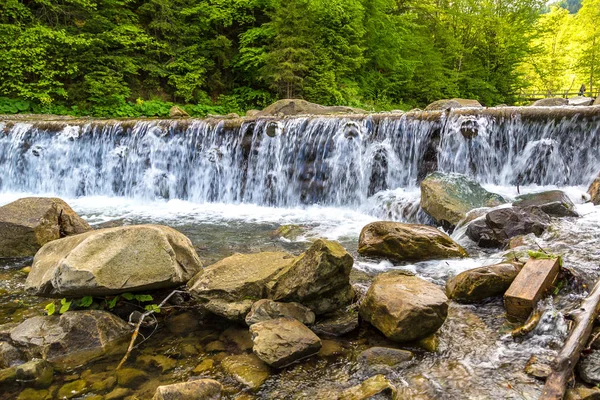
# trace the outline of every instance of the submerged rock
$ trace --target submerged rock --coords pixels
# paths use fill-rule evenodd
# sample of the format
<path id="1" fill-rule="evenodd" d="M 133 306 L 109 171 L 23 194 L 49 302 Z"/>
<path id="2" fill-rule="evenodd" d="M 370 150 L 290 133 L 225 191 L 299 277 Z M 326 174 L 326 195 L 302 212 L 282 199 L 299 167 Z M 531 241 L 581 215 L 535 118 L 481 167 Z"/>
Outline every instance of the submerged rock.
<path id="1" fill-rule="evenodd" d="M 226 373 L 230 374 L 239 382 L 252 390 L 258 390 L 270 374 L 270 370 L 267 364 L 262 361 L 254 354 L 242 354 L 227 357 L 222 360 L 221 364 Z"/>
<path id="2" fill-rule="evenodd" d="M 358 252 L 362 255 L 387 258 L 398 261 L 417 261 L 458 257 L 468 257 L 467 252 L 447 235 L 435 228 L 426 225 L 408 224 L 397 222 L 382 221 L 372 223 L 365 226 L 360 233 Z"/>
<path id="3" fill-rule="evenodd" d="M 254 342 L 253 351 L 260 359 L 272 367 L 281 368 L 300 360 L 309 357 L 318 353 L 321 348 L 321 341 L 313 332 L 300 322 L 293 318 L 285 317 L 264 321 L 250 326 L 250 332 L 252 333 Z"/>
<path id="4" fill-rule="evenodd" d="M 568 104 L 568 100 L 564 98 L 560 98 L 557 97 L 553 98 L 546 98 L 535 101 L 531 106 L 549 107 L 564 106 Z"/>
<path id="5" fill-rule="evenodd" d="M 393 367 L 399 364 L 407 363 L 413 359 L 413 355 L 410 351 L 384 347 L 372 347 L 360 353 L 357 358 L 358 362 L 369 366 L 382 365 Z"/>
<path id="6" fill-rule="evenodd" d="M 494 207 L 507 202 L 503 197 L 497 194 L 489 192 L 476 182 L 461 174 L 434 172 L 426 177 L 420 184 L 421 190 L 421 206 L 426 213 L 432 217 L 442 225 L 455 226 L 466 217 L 467 213 L 475 208 L 488 207 Z"/>
<path id="7" fill-rule="evenodd" d="M 275 300 L 285 302 L 298 302 L 308 307 L 317 315 L 323 314 L 334 311 L 350 303 L 354 296 L 354 290 L 350 284 L 349 277 L 353 263 L 353 257 L 337 242 L 320 239 L 314 242 L 308 250 L 296 258 L 293 264 L 283 268 L 272 280 L 269 286 L 269 297 Z"/>
<path id="8" fill-rule="evenodd" d="M 463 272 L 449 279 L 446 286 L 446 293 L 449 298 L 454 300 L 466 302 L 476 302 L 491 297 L 503 295 L 505 291 L 509 288 L 512 282 L 516 277 L 522 266 L 516 263 L 501 263 L 472 269 Z"/>
<path id="9" fill-rule="evenodd" d="M 36 359 L 20 365 L 16 369 L 16 379 L 19 381 L 25 382 L 37 388 L 47 388 L 52 384 L 54 373 L 54 369 L 46 360 Z"/>
<path id="10" fill-rule="evenodd" d="M 94 310 L 86 311 L 70 311 L 58 316 L 38 316 L 25 320 L 11 331 L 11 339 L 14 343 L 32 356 L 43 358 L 61 368 L 72 368 L 86 363 L 94 359 L 119 349 L 119 344 L 125 344 L 130 337 L 132 328 L 124 321 L 109 312 Z"/>
<path id="11" fill-rule="evenodd" d="M 279 271 L 292 264 L 295 258 L 290 254 L 283 252 L 264 252 L 253 254 L 236 254 L 226 258 L 204 269 L 203 273 L 196 275 L 187 285 L 192 294 L 205 302 L 205 306 L 209 311 L 229 319 L 243 321 L 254 303 L 259 300 L 267 297 L 267 285 Z"/>
<path id="12" fill-rule="evenodd" d="M 256 323 L 268 320 L 284 317 L 290 317 L 296 319 L 305 325 L 312 325 L 315 321 L 315 314 L 308 308 L 298 303 L 293 302 L 289 303 L 276 302 L 269 299 L 263 299 L 253 303 L 251 310 L 245 318 L 246 324 L 249 326 Z"/>
<path id="13" fill-rule="evenodd" d="M 594 205 L 600 205 L 600 173 L 591 184 L 587 192 L 591 197 L 590 200 Z"/>
<path id="14" fill-rule="evenodd" d="M 550 222 L 549 216 L 536 206 L 525 209 L 517 208 L 504 208 L 492 211 L 486 214 L 485 218 L 475 220 L 468 225 L 466 232 L 467 236 L 481 247 L 500 248 L 506 246 L 510 238 L 522 235 L 526 235 L 532 233 L 539 237 L 545 230 Z"/>
<path id="15" fill-rule="evenodd" d="M 183 284 L 196 274 L 202 272 L 202 265 L 189 239 L 179 232 L 167 226 L 155 225 L 137 225 L 97 230 L 51 242 L 45 245 L 35 256 L 31 271 L 27 278 L 26 289 L 38 295 L 53 296 L 80 296 L 95 295 L 102 296 L 136 290 L 144 290 L 174 287 Z"/>
<path id="16" fill-rule="evenodd" d="M 571 216 L 572 217 L 577 217 L 579 216 L 575 210 L 575 206 L 571 200 L 565 192 L 558 190 L 552 190 L 548 191 L 519 195 L 513 203 L 513 207 L 517 208 L 526 209 L 533 206 L 539 207 L 543 211 L 550 216 L 563 217 Z"/>
<path id="17" fill-rule="evenodd" d="M 56 198 L 46 198 L 30 197 L 17 200 L 4 206 L 0 207 L 0 257 L 25 257 L 32 256 L 45 244 L 63 237 L 80 234 L 93 229 L 68 206 L 63 200 Z"/>
<path id="18" fill-rule="evenodd" d="M 217 400 L 221 399 L 222 385 L 217 381 L 210 379 L 201 379 L 192 381 L 160 386 L 156 390 L 155 394 L 152 400 L 195 400 L 199 399 L 206 400 Z"/>
<path id="19" fill-rule="evenodd" d="M 400 271 L 393 271 L 378 275 L 373 282 L 360 306 L 360 314 L 362 318 L 373 325 L 391 340 L 402 342 L 417 340 L 432 334 L 440 328 L 446 319 L 448 311 L 448 299 L 442 290 L 435 285 L 417 277 Z"/>
<path id="20" fill-rule="evenodd" d="M 383 375 L 375 375 L 360 384 L 347 389 L 340 393 L 338 400 L 364 400 L 369 399 L 381 393 L 388 393 L 392 399 L 395 399 L 397 394 L 397 388 Z"/>

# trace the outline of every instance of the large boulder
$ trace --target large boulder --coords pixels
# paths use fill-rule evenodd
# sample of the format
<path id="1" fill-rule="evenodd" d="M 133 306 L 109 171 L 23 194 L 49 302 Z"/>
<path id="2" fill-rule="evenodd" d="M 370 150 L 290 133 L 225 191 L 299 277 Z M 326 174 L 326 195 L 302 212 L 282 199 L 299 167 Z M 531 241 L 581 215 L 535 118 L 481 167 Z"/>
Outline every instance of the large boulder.
<path id="1" fill-rule="evenodd" d="M 26 320 L 11 330 L 10 337 L 13 344 L 21 348 L 31 356 L 45 359 L 61 368 L 73 368 L 97 358 L 123 349 L 121 345 L 125 345 L 130 338 L 132 329 L 127 323 L 111 313 L 97 310 L 90 310 L 86 311 L 70 311 L 58 316 L 37 316 Z"/>
<path id="2" fill-rule="evenodd" d="M 31 270 L 26 282 L 26 289 L 38 295 L 49 296 L 81 296 L 94 295 L 101 296 L 125 292 L 173 287 L 183 284 L 202 270 L 202 265 L 189 239 L 177 231 L 169 227 L 157 225 L 138 225 L 97 230 L 51 242 L 45 245 L 35 256 Z"/>
<path id="3" fill-rule="evenodd" d="M 359 238 L 358 251 L 361 255 L 386 258 L 398 261 L 417 261 L 433 259 L 439 259 L 468 256 L 467 252 L 447 235 L 435 228 L 424 225 L 399 223 L 399 222 L 380 221 L 371 223 L 362 228 Z"/>
<path id="4" fill-rule="evenodd" d="M 425 111 L 445 110 L 453 108 L 476 107 L 483 107 L 477 100 L 468 99 L 454 98 L 452 99 L 446 99 L 438 100 L 428 105 L 425 109 Z"/>
<path id="5" fill-rule="evenodd" d="M 360 306 L 360 314 L 363 319 L 370 323 L 390 339 L 399 342 L 414 341 L 430 335 L 437 331 L 443 324 L 448 314 L 448 299 L 444 293 L 438 286 L 417 277 L 401 271 L 393 271 L 378 275 L 373 282 Z"/>
<path id="6" fill-rule="evenodd" d="M 222 385 L 217 381 L 210 379 L 201 379 L 191 381 L 161 386 L 158 387 L 152 400 L 195 400 L 199 399 L 206 400 L 217 400 L 221 399 Z"/>
<path id="7" fill-rule="evenodd" d="M 546 98 L 535 101 L 531 106 L 550 107 L 564 106 L 568 105 L 568 100 L 564 98 L 560 98 L 554 97 L 556 98 Z"/>
<path id="8" fill-rule="evenodd" d="M 300 360 L 309 357 L 318 353 L 321 348 L 321 340 L 308 328 L 296 319 L 287 317 L 270 320 L 257 323 L 250 326 L 250 331 L 253 336 L 253 351 L 262 361 L 271 366 L 277 368 L 281 368 Z"/>
<path id="9" fill-rule="evenodd" d="M 0 207 L 0 257 L 25 257 L 32 256 L 45 244 L 63 237 L 80 234 L 93 229 L 62 200 L 57 198 L 46 198 L 30 197 L 17 200 L 4 206 Z"/>
<path id="10" fill-rule="evenodd" d="M 526 209 L 516 208 L 504 208 L 488 212 L 485 217 L 474 221 L 469 224 L 466 231 L 467 236 L 481 247 L 494 248 L 500 248 L 506 246 L 510 238 L 522 235 L 526 235 L 532 233 L 539 237 L 542 234 L 550 223 L 550 219 L 547 214 L 537 207 L 533 206 Z"/>
<path id="11" fill-rule="evenodd" d="M 270 105 L 263 110 L 253 116 L 283 116 L 306 115 L 320 115 L 343 114 L 351 113 L 358 114 L 363 114 L 366 112 L 360 109 L 342 106 L 324 106 L 317 104 L 311 103 L 307 101 L 298 99 L 282 99 Z"/>
<path id="12" fill-rule="evenodd" d="M 590 200 L 594 205 L 600 205 L 600 173 L 591 184 L 587 192 L 591 197 Z"/>
<path id="13" fill-rule="evenodd" d="M 354 290 L 350 284 L 349 277 L 353 263 L 353 258 L 340 244 L 336 242 L 319 239 L 314 242 L 308 250 L 296 258 L 294 263 L 282 269 L 273 279 L 269 285 L 269 298 L 284 302 L 298 302 L 312 309 L 315 314 L 319 315 L 334 311 L 350 303 L 354 296 Z"/>
<path id="14" fill-rule="evenodd" d="M 466 302 L 476 302 L 491 297 L 503 295 L 516 277 L 521 269 L 521 265 L 516 263 L 501 263 L 467 270 L 448 280 L 446 287 L 446 294 L 451 299 Z"/>
<path id="15" fill-rule="evenodd" d="M 254 254 L 236 254 L 226 258 L 204 269 L 203 273 L 196 275 L 188 284 L 188 288 L 194 296 L 205 302 L 205 306 L 209 311 L 229 319 L 243 321 L 254 303 L 259 300 L 267 297 L 267 284 L 283 269 L 293 264 L 295 258 L 290 254 L 283 252 L 263 252 Z"/>
<path id="16" fill-rule="evenodd" d="M 305 325 L 312 325 L 315 321 L 315 314 L 308 308 L 298 303 L 293 302 L 289 303 L 276 302 L 269 299 L 263 299 L 254 303 L 250 311 L 247 315 L 245 319 L 247 325 L 250 326 L 256 323 L 272 319 L 275 319 L 283 317 L 290 317 L 296 319 Z"/>
<path id="17" fill-rule="evenodd" d="M 463 175 L 455 173 L 448 173 L 434 172 L 425 178 L 421 183 L 421 206 L 423 210 L 442 225 L 455 226 L 464 219 L 469 211 L 476 208 L 487 207 L 493 207 L 508 202 L 502 196 L 489 192 L 476 182 Z"/>
<path id="18" fill-rule="evenodd" d="M 573 106 L 589 106 L 593 104 L 594 102 L 594 98 L 582 96 L 575 96 L 568 99 L 568 105 Z"/>
<path id="19" fill-rule="evenodd" d="M 551 190 L 549 191 L 531 193 L 518 196 L 513 203 L 513 207 L 525 209 L 534 206 L 538 207 L 547 214 L 551 216 L 562 217 L 566 217 L 568 216 L 575 217 L 579 216 L 575 210 L 575 206 L 566 193 L 560 190 Z"/>

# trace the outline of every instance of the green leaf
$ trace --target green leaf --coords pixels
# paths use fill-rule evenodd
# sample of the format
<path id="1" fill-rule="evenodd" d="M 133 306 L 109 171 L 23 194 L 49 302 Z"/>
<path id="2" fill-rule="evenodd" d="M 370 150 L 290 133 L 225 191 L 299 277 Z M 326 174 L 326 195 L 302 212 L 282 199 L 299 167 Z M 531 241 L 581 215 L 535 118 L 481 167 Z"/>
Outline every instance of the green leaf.
<path id="1" fill-rule="evenodd" d="M 121 296 L 125 299 L 129 301 L 133 300 L 135 297 L 136 296 L 131 293 L 123 293 Z"/>
<path id="2" fill-rule="evenodd" d="M 160 313 L 160 306 L 159 308 L 157 304 L 152 304 L 145 306 L 145 310 L 149 311 L 153 311 L 155 313 Z"/>
<path id="3" fill-rule="evenodd" d="M 93 303 L 93 297 L 91 296 L 85 296 L 78 301 L 78 306 L 87 308 L 88 307 Z"/>
<path id="4" fill-rule="evenodd" d="M 55 313 L 56 309 L 54 302 L 50 303 L 45 306 L 45 309 L 48 315 L 52 315 Z"/>
<path id="5" fill-rule="evenodd" d="M 107 304 L 109 309 L 113 309 L 115 306 L 120 296 L 117 295 L 109 301 L 108 302 Z"/>
<path id="6" fill-rule="evenodd" d="M 61 306 L 59 312 L 61 314 L 65 313 L 66 312 L 70 309 L 72 302 L 73 301 L 68 301 L 64 298 L 62 299 L 61 300 Z"/>
<path id="7" fill-rule="evenodd" d="M 137 300 L 140 302 L 146 302 L 154 300 L 152 299 L 154 298 L 150 295 L 146 294 L 139 294 L 141 295 L 136 295 L 135 298 Z"/>

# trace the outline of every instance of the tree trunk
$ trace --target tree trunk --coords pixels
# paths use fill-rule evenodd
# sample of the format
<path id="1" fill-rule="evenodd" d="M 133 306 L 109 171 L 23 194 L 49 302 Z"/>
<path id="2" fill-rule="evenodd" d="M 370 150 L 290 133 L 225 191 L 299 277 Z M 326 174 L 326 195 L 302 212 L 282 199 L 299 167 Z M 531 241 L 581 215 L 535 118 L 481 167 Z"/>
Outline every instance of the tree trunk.
<path id="1" fill-rule="evenodd" d="M 573 328 L 566 340 L 562 349 L 555 359 L 552 366 L 552 371 L 547 379 L 539 400 L 558 400 L 562 399 L 566 391 L 566 387 L 573 373 L 573 370 L 579 360 L 581 352 L 585 347 L 588 339 L 593 328 L 594 320 L 597 314 L 600 301 L 600 280 L 598 280 L 590 294 L 583 300 L 577 313 L 574 317 L 574 323 Z"/>

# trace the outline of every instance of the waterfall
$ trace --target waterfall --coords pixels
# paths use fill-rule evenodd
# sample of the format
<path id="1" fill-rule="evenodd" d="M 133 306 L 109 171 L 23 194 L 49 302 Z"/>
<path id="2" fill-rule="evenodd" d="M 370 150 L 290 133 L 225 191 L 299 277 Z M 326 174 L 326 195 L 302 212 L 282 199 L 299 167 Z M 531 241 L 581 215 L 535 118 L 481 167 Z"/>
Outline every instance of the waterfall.
<path id="1" fill-rule="evenodd" d="M 420 179 L 435 170 L 467 174 L 480 182 L 500 185 L 531 184 L 581 185 L 589 183 L 600 168 L 600 112 L 581 114 L 570 111 L 563 114 L 521 112 L 518 107 L 504 110 L 476 111 L 459 110 L 448 113 L 377 114 L 360 116 L 298 117 L 280 119 L 236 120 L 174 120 L 99 121 L 95 120 L 33 121 L 0 121 L 0 192 L 52 193 L 67 197 L 98 195 L 154 199 L 181 199 L 196 202 L 248 203 L 285 207 L 313 204 L 354 207 L 367 204 L 370 198 L 384 198 L 388 205 L 395 190 L 416 188 Z M 413 214 L 418 212 L 414 199 L 408 199 Z"/>

